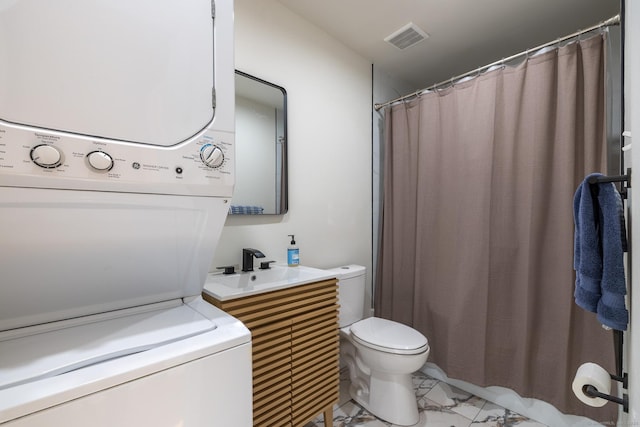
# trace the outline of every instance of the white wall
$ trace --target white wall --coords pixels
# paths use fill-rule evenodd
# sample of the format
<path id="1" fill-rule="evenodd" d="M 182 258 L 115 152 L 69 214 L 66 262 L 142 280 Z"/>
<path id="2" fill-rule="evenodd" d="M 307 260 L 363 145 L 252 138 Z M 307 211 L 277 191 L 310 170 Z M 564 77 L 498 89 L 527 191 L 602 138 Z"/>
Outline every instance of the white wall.
<path id="1" fill-rule="evenodd" d="M 282 216 L 232 216 L 228 218 L 211 268 L 229 264 L 240 264 L 242 247 L 254 247 L 264 252 L 268 260 L 286 262 L 287 234 L 295 234 L 300 250 L 301 264 L 321 268 L 329 268 L 350 262 L 367 266 L 370 285 L 372 252 L 371 235 L 371 63 L 274 0 L 235 0 L 236 68 L 285 88 L 288 98 L 289 184 L 289 212 Z"/>

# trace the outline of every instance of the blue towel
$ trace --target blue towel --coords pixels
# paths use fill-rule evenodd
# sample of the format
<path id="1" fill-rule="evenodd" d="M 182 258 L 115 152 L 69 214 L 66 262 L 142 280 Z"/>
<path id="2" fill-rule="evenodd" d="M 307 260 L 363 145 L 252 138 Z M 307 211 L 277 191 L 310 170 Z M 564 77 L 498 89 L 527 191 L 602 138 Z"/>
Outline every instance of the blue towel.
<path id="1" fill-rule="evenodd" d="M 603 176 L 599 174 L 590 174 L 579 186 L 574 197 L 574 217 L 575 225 L 574 248 L 574 268 L 576 272 L 576 285 L 574 295 L 576 304 L 588 311 L 596 313 L 599 321 L 607 327 L 619 330 L 627 330 L 628 312 L 625 304 L 626 286 L 623 261 L 624 230 L 622 200 L 615 186 L 611 183 L 590 184 L 597 186 L 597 200 L 593 199 L 588 179 L 593 176 Z"/>

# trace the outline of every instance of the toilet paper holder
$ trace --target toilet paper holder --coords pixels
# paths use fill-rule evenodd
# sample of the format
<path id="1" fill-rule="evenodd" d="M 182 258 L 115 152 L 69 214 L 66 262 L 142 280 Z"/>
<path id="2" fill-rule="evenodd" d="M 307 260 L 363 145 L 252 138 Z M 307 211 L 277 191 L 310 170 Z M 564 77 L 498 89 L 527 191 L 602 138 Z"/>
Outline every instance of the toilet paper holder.
<path id="1" fill-rule="evenodd" d="M 586 385 L 582 388 L 584 393 L 590 397 L 596 398 L 600 398 L 622 405 L 625 413 L 628 413 L 629 406 L 629 402 L 628 395 L 624 392 L 622 398 L 599 392 L 595 386 L 591 385 Z M 622 383 L 623 388 L 626 389 L 628 382 L 628 377 L 626 373 L 621 376 L 610 374 L 610 378 L 617 381 Z"/>

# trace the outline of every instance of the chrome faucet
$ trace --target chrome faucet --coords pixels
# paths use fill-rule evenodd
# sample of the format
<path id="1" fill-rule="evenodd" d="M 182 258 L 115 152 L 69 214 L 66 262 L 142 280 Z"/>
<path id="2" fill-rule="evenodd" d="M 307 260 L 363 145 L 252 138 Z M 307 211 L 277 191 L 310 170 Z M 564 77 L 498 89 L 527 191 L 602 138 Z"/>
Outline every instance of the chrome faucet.
<path id="1" fill-rule="evenodd" d="M 263 258 L 266 256 L 262 252 L 256 249 L 248 248 L 243 248 L 242 253 L 242 271 L 245 272 L 253 271 L 253 258 Z"/>

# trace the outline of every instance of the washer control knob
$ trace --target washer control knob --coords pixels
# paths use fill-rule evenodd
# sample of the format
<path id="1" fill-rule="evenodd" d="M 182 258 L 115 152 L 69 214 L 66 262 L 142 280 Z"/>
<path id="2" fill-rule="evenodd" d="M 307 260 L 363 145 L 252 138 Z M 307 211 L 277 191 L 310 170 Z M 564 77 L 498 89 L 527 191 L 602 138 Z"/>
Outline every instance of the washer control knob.
<path id="1" fill-rule="evenodd" d="M 30 156 L 33 162 L 37 165 L 44 168 L 55 168 L 59 167 L 62 163 L 62 155 L 60 151 L 56 148 L 50 145 L 45 144 L 41 144 L 36 146 L 31 149 Z"/>
<path id="2" fill-rule="evenodd" d="M 94 169 L 98 171 L 107 171 L 111 170 L 114 164 L 113 159 L 110 155 L 104 152 L 100 151 L 94 151 L 87 154 L 87 160 L 90 166 Z"/>
<path id="3" fill-rule="evenodd" d="M 207 166 L 213 168 L 218 168 L 223 164 L 224 160 L 224 154 L 221 148 L 212 144 L 206 144 L 201 147 L 200 153 L 200 157 L 203 163 Z"/>

